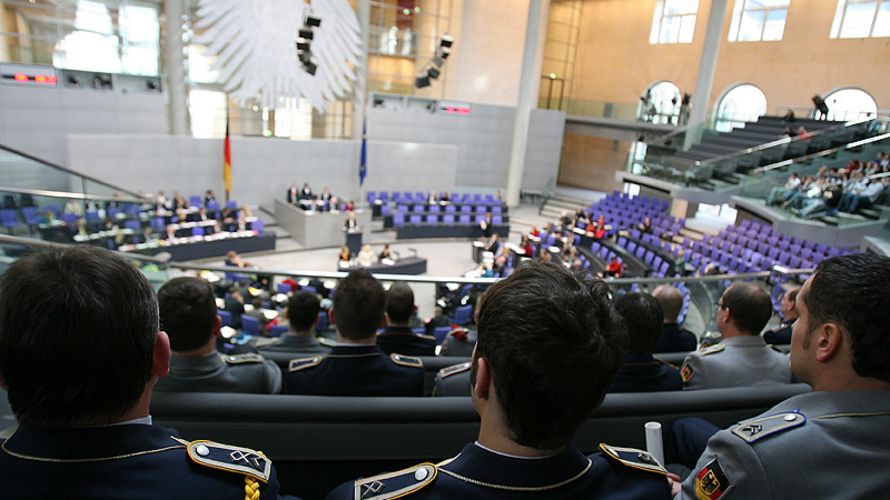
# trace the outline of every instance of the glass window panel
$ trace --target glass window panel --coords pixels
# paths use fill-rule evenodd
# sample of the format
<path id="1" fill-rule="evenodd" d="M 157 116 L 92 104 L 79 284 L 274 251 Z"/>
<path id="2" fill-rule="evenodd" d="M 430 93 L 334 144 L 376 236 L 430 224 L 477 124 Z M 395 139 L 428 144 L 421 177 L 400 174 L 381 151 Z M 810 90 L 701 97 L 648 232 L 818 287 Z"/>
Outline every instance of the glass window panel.
<path id="1" fill-rule="evenodd" d="M 861 118 L 867 116 L 870 112 L 873 116 L 877 111 L 877 105 L 874 99 L 867 93 L 859 89 L 851 88 L 847 88 L 838 90 L 827 95 L 824 99 L 829 108 L 828 118 L 834 120 L 849 120 Z"/>
<path id="2" fill-rule="evenodd" d="M 659 43 L 677 43 L 679 32 L 679 24 L 680 18 L 675 16 L 663 18 L 659 40 Z"/>
<path id="3" fill-rule="evenodd" d="M 769 11 L 767 16 L 766 23 L 764 28 L 762 40 L 767 41 L 774 41 L 781 40 L 783 37 L 785 23 L 787 15 L 787 9 L 779 9 Z"/>
<path id="4" fill-rule="evenodd" d="M 226 95 L 222 92 L 202 90 L 191 90 L 189 94 L 189 109 L 191 120 L 192 135 L 197 138 L 217 138 L 225 135 Z"/>
<path id="5" fill-rule="evenodd" d="M 206 56 L 206 47 L 200 45 L 192 44 L 187 47 L 187 62 L 189 78 L 191 82 L 206 83 L 216 83 L 219 78 L 219 71 L 214 69 L 212 66 L 215 56 Z"/>
<path id="6" fill-rule="evenodd" d="M 872 36 L 879 37 L 883 37 L 890 36 L 890 1 L 885 1 L 880 4 L 874 26 Z"/>
<path id="7" fill-rule="evenodd" d="M 691 43 L 693 39 L 696 20 L 696 15 L 688 15 L 682 17 L 679 35 L 678 40 L 681 43 Z"/>
<path id="8" fill-rule="evenodd" d="M 141 42 L 146 43 L 159 41 L 159 29 L 158 15 L 157 11 L 153 8 L 128 5 L 124 5 L 120 7 L 119 16 L 119 26 L 121 37 L 129 43 Z"/>
<path id="9" fill-rule="evenodd" d="M 740 124 L 744 122 L 754 120 L 758 117 L 766 114 L 767 106 L 766 97 L 758 87 L 748 84 L 743 84 L 735 87 L 725 94 L 718 105 L 717 118 L 717 128 L 722 131 L 728 130 L 726 124 Z"/>
<path id="10" fill-rule="evenodd" d="M 872 2 L 852 3 L 848 3 L 840 33 L 840 38 L 863 38 L 869 36 L 876 7 L 876 2 Z"/>
<path id="11" fill-rule="evenodd" d="M 739 33 L 738 40 L 743 41 L 760 41 L 763 30 L 765 11 L 744 11 L 742 15 L 741 23 Z"/>
<path id="12" fill-rule="evenodd" d="M 121 60 L 122 69 L 124 73 L 136 75 L 159 75 L 159 52 L 156 47 L 129 46 L 125 48 Z"/>

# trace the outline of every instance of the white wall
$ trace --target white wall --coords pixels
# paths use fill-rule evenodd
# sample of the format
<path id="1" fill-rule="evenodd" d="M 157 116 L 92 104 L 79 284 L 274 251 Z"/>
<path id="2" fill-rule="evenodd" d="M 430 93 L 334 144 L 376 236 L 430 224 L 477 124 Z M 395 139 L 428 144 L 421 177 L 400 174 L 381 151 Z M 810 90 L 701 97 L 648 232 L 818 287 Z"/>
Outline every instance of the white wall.
<path id="1" fill-rule="evenodd" d="M 445 92 L 446 98 L 506 106 L 517 106 L 529 0 L 466 0 L 455 4 L 454 16 L 460 16 L 459 22 L 454 22 L 455 36 L 454 55 L 449 58 Z"/>
<path id="2" fill-rule="evenodd" d="M 422 109 L 403 109 L 371 108 L 368 117 L 368 136 L 374 140 L 405 141 L 429 144 L 448 144 L 456 146 L 458 151 L 456 177 L 456 185 L 485 188 L 492 190 L 505 188 L 507 183 L 515 108 L 511 107 L 471 104 L 470 114 L 465 116 L 441 112 L 431 113 Z M 526 161 L 522 189 L 542 190 L 550 177 L 557 175 L 564 130 L 565 114 L 558 111 L 532 110 Z"/>
<path id="3" fill-rule="evenodd" d="M 22 150 L 37 157 L 65 165 L 67 161 L 66 148 L 66 135 L 74 133 L 145 134 L 163 134 L 167 132 L 165 95 L 156 93 L 126 93 L 88 89 L 44 88 L 25 87 L 0 84 L 0 143 Z"/>
<path id="4" fill-rule="evenodd" d="M 209 187 L 222 196 L 223 141 L 219 139 L 196 139 L 188 137 L 131 135 L 70 135 L 67 142 L 71 168 L 125 188 L 150 192 L 178 190 L 187 196 L 201 194 Z M 298 141 L 234 137 L 232 141 L 233 189 L 232 197 L 240 202 L 255 205 L 271 205 L 274 199 L 283 198 L 291 182 L 309 182 L 316 192 L 328 185 L 334 194 L 346 198 L 358 198 L 359 141 L 336 141 L 330 140 Z M 400 142 L 368 141 L 368 173 L 363 190 L 395 189 L 402 190 L 450 190 L 454 189 L 457 152 L 456 146 Z"/>

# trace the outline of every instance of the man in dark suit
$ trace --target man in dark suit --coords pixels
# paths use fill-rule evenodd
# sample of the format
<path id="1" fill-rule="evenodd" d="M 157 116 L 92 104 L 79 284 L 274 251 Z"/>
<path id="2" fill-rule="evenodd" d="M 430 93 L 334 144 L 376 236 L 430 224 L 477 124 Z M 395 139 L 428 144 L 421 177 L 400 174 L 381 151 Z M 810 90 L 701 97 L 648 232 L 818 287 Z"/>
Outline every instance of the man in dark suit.
<path id="1" fill-rule="evenodd" d="M 193 277 L 179 277 L 166 282 L 158 292 L 161 322 L 170 339 L 172 354 L 169 375 L 157 383 L 157 390 L 173 392 L 234 392 L 276 394 L 280 392 L 282 377 L 281 371 L 275 363 L 257 354 L 222 355 L 216 351 L 217 339 L 220 335 L 221 321 L 218 316 L 213 289 L 207 281 Z"/>
<path id="2" fill-rule="evenodd" d="M 665 469 L 646 452 L 600 444 L 600 452 L 587 457 L 572 444 L 573 435 L 602 400 L 607 386 L 621 362 L 625 340 L 624 325 L 611 304 L 611 291 L 603 281 L 581 282 L 561 266 L 531 262 L 520 265 L 511 276 L 492 285 L 483 296 L 478 322 L 479 337 L 470 368 L 471 385 L 466 386 L 481 422 L 477 441 L 467 444 L 458 455 L 437 465 L 425 463 L 397 472 L 346 482 L 328 495 L 329 500 L 367 498 L 370 491 L 380 499 L 406 496 L 419 499 L 472 498 L 569 498 L 670 498 Z"/>
<path id="3" fill-rule="evenodd" d="M 385 292 L 377 280 L 365 270 L 352 271 L 337 286 L 332 308 L 329 313 L 331 323 L 335 325 L 337 345 L 328 354 L 291 360 L 286 379 L 286 392 L 293 394 L 352 396 L 424 396 L 424 369 L 420 359 L 398 354 L 386 355 L 376 344 L 376 330 L 385 324 Z"/>
<path id="4" fill-rule="evenodd" d="M 377 344 L 383 352 L 388 354 L 395 353 L 413 356 L 434 356 L 436 346 L 435 337 L 414 333 L 410 326 L 410 320 L 415 308 L 413 291 L 407 283 L 401 282 L 395 282 L 386 293 L 386 310 L 387 326 L 383 332 L 377 335 Z"/>
<path id="5" fill-rule="evenodd" d="M 659 303 L 664 315 L 664 322 L 661 333 L 655 346 L 654 353 L 683 352 L 695 351 L 697 345 L 697 340 L 694 334 L 680 327 L 677 323 L 677 319 L 682 308 L 683 296 L 680 290 L 670 285 L 665 284 L 657 287 L 652 294 Z"/>
<path id="6" fill-rule="evenodd" d="M 321 310 L 319 298 L 317 294 L 305 291 L 298 291 L 291 296 L 288 302 L 287 315 L 289 328 L 288 332 L 275 341 L 259 348 L 260 353 L 271 352 L 282 352 L 297 355 L 310 355 L 328 353 L 331 348 L 322 344 L 315 336 L 315 330 Z"/>
<path id="7" fill-rule="evenodd" d="M 800 287 L 792 287 L 784 293 L 780 309 L 780 313 L 783 319 L 778 329 L 769 331 L 763 334 L 763 338 L 768 344 L 777 345 L 789 345 L 791 341 L 792 328 L 794 323 L 798 318 L 798 314 L 795 303 Z"/>
<path id="8" fill-rule="evenodd" d="M 628 350 L 625 355 L 624 360 L 608 390 L 610 392 L 648 392 L 682 390 L 683 386 L 679 371 L 677 368 L 654 358 L 652 352 L 661 332 L 663 320 L 662 310 L 655 298 L 650 295 L 641 293 L 630 293 L 615 299 L 615 308 L 625 321 L 629 338 Z"/>
<path id="9" fill-rule="evenodd" d="M 0 384 L 6 389 L 19 425 L 13 432 L 0 438 L 0 481 L 3 498 L 52 498 L 76 496 L 86 498 L 243 498 L 246 490 L 256 492 L 258 498 L 277 498 L 279 485 L 273 465 L 261 452 L 207 441 L 187 441 L 173 430 L 154 425 L 149 410 L 155 383 L 169 372 L 169 339 L 158 325 L 158 304 L 151 284 L 131 263 L 106 250 L 88 245 L 33 253 L 16 261 L 0 280 Z"/>

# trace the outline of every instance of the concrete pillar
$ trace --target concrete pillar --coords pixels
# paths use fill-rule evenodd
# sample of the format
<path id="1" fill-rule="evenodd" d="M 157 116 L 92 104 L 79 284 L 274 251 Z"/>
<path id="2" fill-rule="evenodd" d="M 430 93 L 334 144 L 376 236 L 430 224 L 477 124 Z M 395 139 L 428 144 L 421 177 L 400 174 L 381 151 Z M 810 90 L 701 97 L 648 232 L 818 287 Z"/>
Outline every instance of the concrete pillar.
<path id="1" fill-rule="evenodd" d="M 170 131 L 172 135 L 189 135 L 189 126 L 183 54 L 183 16 L 185 15 L 184 0 L 165 0 L 165 15 L 166 21 L 164 53 L 165 57 L 166 89 L 168 97 L 168 113 L 170 125 Z"/>
<path id="2" fill-rule="evenodd" d="M 689 123 L 694 129 L 686 133 L 684 144 L 684 148 L 688 148 L 700 139 L 702 131 L 702 125 L 706 122 L 709 100 L 712 88 L 723 30 L 723 26 L 727 5 L 727 0 L 712 0 L 711 3 L 704 43 L 694 92 L 693 92 Z"/>
<path id="3" fill-rule="evenodd" d="M 537 107 L 544 47 L 545 43 L 550 0 L 529 0 L 529 7 L 524 49 L 519 95 L 515 117 L 506 195 L 506 201 L 509 206 L 518 206 L 525 163 L 528 134 L 531 110 Z"/>
<path id="4" fill-rule="evenodd" d="M 356 69 L 357 78 L 354 84 L 353 109 L 352 132 L 352 136 L 354 140 L 361 140 L 363 123 L 366 115 L 366 106 L 369 54 L 370 18 L 370 11 L 371 9 L 370 0 L 357 0 L 356 5 L 358 19 L 361 30 L 361 53 L 359 57 L 359 65 Z"/>

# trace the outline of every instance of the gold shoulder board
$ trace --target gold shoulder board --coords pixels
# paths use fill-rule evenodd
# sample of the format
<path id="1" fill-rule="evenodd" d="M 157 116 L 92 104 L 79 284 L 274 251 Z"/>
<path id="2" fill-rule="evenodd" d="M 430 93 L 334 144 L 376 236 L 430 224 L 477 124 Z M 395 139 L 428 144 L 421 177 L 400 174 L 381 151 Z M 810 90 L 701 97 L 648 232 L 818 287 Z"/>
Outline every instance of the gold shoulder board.
<path id="1" fill-rule="evenodd" d="M 288 372 L 291 373 L 302 370 L 317 366 L 324 360 L 324 356 L 314 356 L 314 357 L 294 359 L 289 361 Z"/>
<path id="2" fill-rule="evenodd" d="M 268 482 L 271 472 L 272 463 L 263 453 L 251 449 L 223 444 L 205 440 L 191 441 L 186 447 L 189 458 L 196 463 L 208 467 L 249 476 L 264 483 Z"/>
<path id="3" fill-rule="evenodd" d="M 416 368 L 423 368 L 423 362 L 418 358 L 394 353 L 389 356 L 393 362 L 398 365 Z"/>
<path id="4" fill-rule="evenodd" d="M 355 481 L 354 485 L 355 497 L 364 500 L 383 500 L 399 498 L 416 493 L 431 483 L 436 479 L 438 472 L 435 466 L 430 463 L 425 463 L 399 471 L 383 474 Z"/>
<path id="5" fill-rule="evenodd" d="M 702 356 L 706 356 L 724 351 L 726 346 L 722 342 L 717 344 L 709 347 L 702 350 L 701 353 Z"/>
<path id="6" fill-rule="evenodd" d="M 757 418 L 742 422 L 732 427 L 731 432 L 749 443 L 752 443 L 770 435 L 785 431 L 803 425 L 806 421 L 806 417 L 799 413 L 795 412 L 788 412 L 780 414 Z"/>
<path id="7" fill-rule="evenodd" d="M 467 371 L 471 368 L 471 362 L 466 362 L 460 364 L 449 366 L 444 368 L 439 371 L 439 376 L 443 379 L 447 378 L 454 375 Z"/>
<path id="8" fill-rule="evenodd" d="M 616 447 L 601 443 L 599 446 L 600 450 L 608 457 L 626 466 L 636 469 L 666 475 L 668 472 L 658 461 L 647 452 L 640 449 Z"/>
<path id="9" fill-rule="evenodd" d="M 240 364 L 261 363 L 266 360 L 261 356 L 262 355 L 251 353 L 247 354 L 229 355 L 224 356 L 224 360 L 227 364 L 234 365 Z"/>

